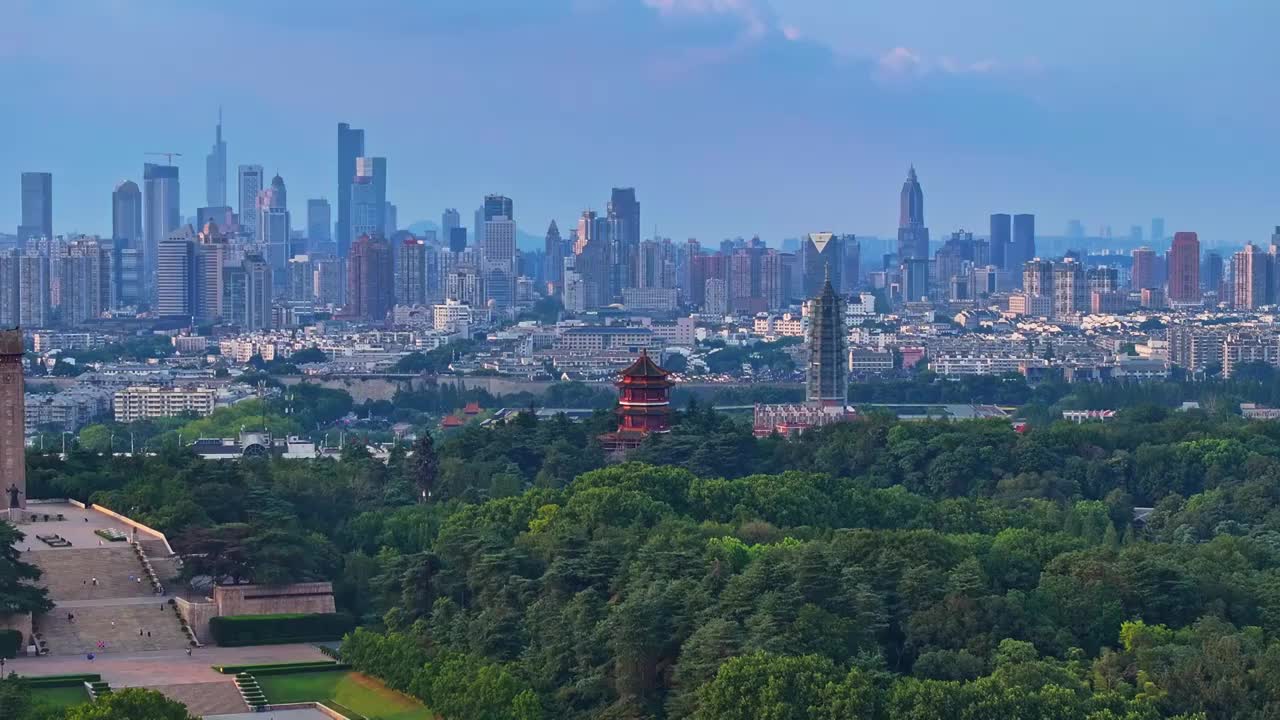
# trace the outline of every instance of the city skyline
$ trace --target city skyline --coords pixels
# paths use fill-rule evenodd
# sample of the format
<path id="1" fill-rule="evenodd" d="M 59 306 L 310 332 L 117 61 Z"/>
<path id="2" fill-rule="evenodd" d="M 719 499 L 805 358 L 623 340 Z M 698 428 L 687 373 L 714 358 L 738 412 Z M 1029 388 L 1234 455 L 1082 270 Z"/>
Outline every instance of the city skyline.
<path id="1" fill-rule="evenodd" d="M 25 140 L 0 147 L 0 166 L 54 175 L 56 233 L 108 234 L 111 190 L 122 179 L 140 183 L 144 152 L 174 151 L 186 189 L 182 217 L 194 216 L 218 105 L 224 105 L 228 167 L 259 164 L 289 179 L 295 217 L 304 217 L 306 199 L 325 198 L 335 208 L 333 126 L 343 120 L 370 133 L 369 153 L 389 158 L 388 202 L 400 207 L 401 225 L 437 217 L 445 207 L 470 207 L 487 192 L 502 192 L 520 203 L 523 232 L 538 233 L 552 218 L 567 226 L 586 206 L 604 215 L 608 188 L 635 186 L 647 206 L 641 234 L 716 239 L 758 233 L 771 243 L 821 228 L 892 238 L 895 184 L 914 162 L 929 195 L 929 224 L 939 237 L 956 228 L 984 229 L 991 212 L 1034 212 L 1040 232 L 1051 236 L 1079 217 L 1091 236 L 1105 223 L 1123 240 L 1125 228 L 1163 215 L 1172 230 L 1195 230 L 1207 247 L 1265 241 L 1276 211 L 1268 183 L 1277 95 L 1268 82 L 1218 82 L 1213 68 L 1266 73 L 1243 60 L 1261 23 L 1242 23 L 1225 9 L 1162 4 L 1154 36 L 1209 27 L 1237 39 L 1225 49 L 1151 52 L 1152 39 L 1118 53 L 1114 68 L 1069 52 L 1050 33 L 1048 19 L 1079 31 L 1080 21 L 998 2 L 987 3 L 1006 23 L 977 33 L 1005 31 L 1007 56 L 950 56 L 937 28 L 908 28 L 894 10 L 848 9 L 831 2 L 683 2 L 679 0 L 618 2 L 420 7 L 393 4 L 376 22 L 382 32 L 439 46 L 413 60 L 396 52 L 304 65 L 300 61 L 341 29 L 342 12 L 323 2 L 288 34 L 294 58 L 278 57 L 283 85 L 266 96 L 236 82 L 237 49 L 275 26 L 238 5 L 159 7 L 153 13 L 91 5 L 77 19 L 56 8 L 5 6 L 0 19 L 15 39 L 0 75 L 53 112 L 86 102 L 106 104 L 86 133 L 82 114 L 67 112 L 55 120 L 5 112 L 0 131 Z M 213 25 L 241 28 L 216 55 L 230 68 L 202 58 L 203 37 L 184 38 L 187 59 L 133 85 L 97 83 L 96 74 L 138 60 L 131 38 L 162 25 L 200 25 L 211 16 Z M 389 94 L 395 101 L 338 111 L 322 88 L 366 72 L 392 83 L 422 72 L 432 92 Z M 100 68 L 21 40 L 57 27 L 72 40 L 98 27 L 115 28 L 112 45 L 127 48 Z M 588 27 L 601 30 L 590 41 L 615 48 L 601 68 L 581 68 L 545 40 Z M 546 113 L 547 105 L 591 110 L 599 96 L 624 104 L 636 120 L 621 124 L 591 123 L 594 112 Z M 480 72 L 507 69 L 487 98 L 463 81 L 461 67 Z M 176 87 L 172 99 L 184 112 L 161 112 L 142 87 L 155 81 Z M 8 201 L 0 204 L 0 229 L 20 223 L 16 178 Z M 1122 61 L 1136 62 L 1105 92 L 1089 86 L 1089 79 L 1118 70 Z M 859 21 L 894 32 L 878 47 L 864 30 L 838 38 Z M 1124 122 L 1091 119 L 1100 105 L 1135 108 Z M 1172 81 L 1140 83 L 1153 69 L 1199 68 Z M 577 93 L 577 87 L 607 86 L 611 70 L 628 92 Z M 1114 42 L 1139 28 L 1119 19 L 1101 35 Z M 608 155 L 610 162 L 572 163 L 573 153 Z M 201 74 L 209 83 L 179 83 L 180 73 Z M 817 117 L 806 109 L 819 100 L 832 110 Z M 121 98 L 103 98 L 99 84 L 122 91 Z M 437 111 L 442 104 L 467 108 L 453 115 Z M 844 112 L 872 103 L 876 113 Z M 558 182 L 543 182 L 550 167 Z"/>

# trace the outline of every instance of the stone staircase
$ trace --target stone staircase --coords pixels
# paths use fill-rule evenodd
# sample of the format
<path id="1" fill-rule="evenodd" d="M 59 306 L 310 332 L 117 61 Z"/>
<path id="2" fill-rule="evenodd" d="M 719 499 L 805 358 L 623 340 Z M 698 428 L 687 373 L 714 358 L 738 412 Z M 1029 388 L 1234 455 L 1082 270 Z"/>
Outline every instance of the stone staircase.
<path id="1" fill-rule="evenodd" d="M 189 641 L 169 606 L 158 598 L 154 603 L 102 605 L 64 609 L 59 608 L 39 618 L 38 628 L 52 655 L 83 655 L 89 653 L 132 653 L 148 651 L 180 649 L 188 646 Z M 67 621 L 66 612 L 74 612 L 75 622 Z M 105 647 L 98 647 L 99 642 L 105 643 Z"/>
<path id="2" fill-rule="evenodd" d="M 69 600 L 94 600 L 145 597 L 155 594 L 132 547 L 118 542 L 119 547 L 74 549 L 30 553 L 28 557 L 43 571 L 42 582 L 55 602 Z"/>
<path id="3" fill-rule="evenodd" d="M 198 717 L 205 716 L 250 712 L 250 708 L 244 701 L 235 683 L 229 679 L 217 682 L 148 686 L 147 689 L 158 691 L 171 698 L 186 705 L 189 713 Z"/>

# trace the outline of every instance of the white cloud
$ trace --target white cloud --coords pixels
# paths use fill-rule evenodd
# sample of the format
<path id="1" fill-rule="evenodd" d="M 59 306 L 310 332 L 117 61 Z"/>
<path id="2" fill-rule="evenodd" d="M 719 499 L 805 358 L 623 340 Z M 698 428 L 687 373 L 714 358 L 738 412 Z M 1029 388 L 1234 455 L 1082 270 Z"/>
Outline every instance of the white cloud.
<path id="1" fill-rule="evenodd" d="M 790 41 L 795 41 L 801 38 L 801 31 L 797 27 L 788 25 L 781 28 L 782 33 L 785 38 Z"/>
<path id="2" fill-rule="evenodd" d="M 914 78 L 936 73 L 951 75 L 982 75 L 1007 71 L 1012 69 L 993 58 L 983 58 L 975 60 L 963 60 L 948 56 L 931 57 L 906 47 L 898 46 L 884 53 L 877 59 L 874 73 L 877 78 L 883 80 L 900 80 Z M 1021 69 L 1031 71 L 1030 63 L 1023 63 Z"/>
<path id="3" fill-rule="evenodd" d="M 883 76 L 899 77 L 920 75 L 928 72 L 928 68 L 922 56 L 908 48 L 899 46 L 892 49 L 881 56 L 876 63 L 877 73 Z"/>
<path id="4" fill-rule="evenodd" d="M 771 24 L 771 13 L 756 0 L 643 0 L 645 5 L 656 10 L 664 16 L 692 16 L 725 15 L 735 17 L 745 25 L 747 36 L 754 38 L 761 37 L 769 31 Z"/>

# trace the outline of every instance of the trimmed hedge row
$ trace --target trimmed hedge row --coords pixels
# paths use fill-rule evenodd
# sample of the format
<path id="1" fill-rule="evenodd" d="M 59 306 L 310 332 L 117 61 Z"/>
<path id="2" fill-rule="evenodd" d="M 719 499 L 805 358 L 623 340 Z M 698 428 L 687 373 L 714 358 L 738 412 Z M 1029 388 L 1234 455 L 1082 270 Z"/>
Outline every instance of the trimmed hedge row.
<path id="1" fill-rule="evenodd" d="M 23 682 L 30 688 L 49 688 L 81 686 L 86 682 L 100 682 L 102 677 L 98 674 L 68 674 L 64 675 L 58 675 L 31 677 L 22 677 Z"/>
<path id="2" fill-rule="evenodd" d="M 269 676 L 318 672 L 341 671 L 347 671 L 352 669 L 350 665 L 338 663 L 331 664 L 301 667 L 295 667 L 273 668 L 253 671 L 254 676 Z"/>
<path id="3" fill-rule="evenodd" d="M 221 674 L 260 674 L 264 672 L 273 672 L 283 670 L 308 671 L 331 669 L 342 669 L 334 661 L 314 661 L 264 664 L 212 666 L 214 670 Z"/>
<path id="4" fill-rule="evenodd" d="M 212 618 L 209 622 L 210 632 L 219 646 L 242 646 L 323 641 L 339 639 L 354 629 L 356 620 L 348 613 L 327 613 L 323 614 L 288 614 L 245 616 L 226 616 Z"/>
<path id="5" fill-rule="evenodd" d="M 23 634 L 19 631 L 14 629 L 0 629 L 0 657 L 5 658 L 16 658 L 19 651 L 22 647 Z"/>

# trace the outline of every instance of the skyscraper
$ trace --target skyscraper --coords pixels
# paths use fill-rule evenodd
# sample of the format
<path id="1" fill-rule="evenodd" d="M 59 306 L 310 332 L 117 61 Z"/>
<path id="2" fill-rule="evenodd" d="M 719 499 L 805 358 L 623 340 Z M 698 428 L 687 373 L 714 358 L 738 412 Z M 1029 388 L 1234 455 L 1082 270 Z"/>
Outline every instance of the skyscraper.
<path id="1" fill-rule="evenodd" d="M 1156 253 L 1150 248 L 1145 246 L 1134 250 L 1132 254 L 1132 267 L 1130 277 L 1130 287 L 1134 290 L 1140 290 L 1148 288 L 1158 287 L 1156 268 Z"/>
<path id="2" fill-rule="evenodd" d="M 457 253 L 464 252 L 467 248 L 467 228 L 458 226 L 451 228 L 448 238 L 448 248 L 450 252 Z"/>
<path id="3" fill-rule="evenodd" d="M 990 231 L 989 235 L 990 251 L 990 263 L 1000 269 L 1005 270 L 1015 267 L 1008 264 L 1009 258 L 1009 250 L 1011 243 L 1011 215 L 1003 213 L 990 214 Z"/>
<path id="4" fill-rule="evenodd" d="M 922 189 L 913 166 L 911 166 L 900 194 L 900 216 L 898 236 L 898 254 L 900 260 L 929 257 L 929 235 L 924 223 L 924 201 Z"/>
<path id="5" fill-rule="evenodd" d="M 443 211 L 441 219 L 441 227 L 440 240 L 447 245 L 453 240 L 453 229 L 461 227 L 460 214 L 457 209 L 450 208 Z"/>
<path id="6" fill-rule="evenodd" d="M 250 238 L 257 239 L 259 215 L 258 210 L 258 196 L 265 186 L 265 177 L 263 168 L 259 165 L 240 165 L 238 169 L 238 220 L 242 234 Z"/>
<path id="7" fill-rule="evenodd" d="M 1089 296 L 1084 269 L 1081 263 L 1071 257 L 1052 264 L 1052 294 L 1054 299 L 1053 310 L 1054 316 L 1060 318 L 1086 312 L 1089 306 Z"/>
<path id="8" fill-rule="evenodd" d="M 21 255 L 19 262 L 19 326 L 27 328 L 37 328 L 48 327 L 51 319 L 50 299 L 51 295 L 51 280 L 49 259 L 35 250 L 30 250 Z"/>
<path id="9" fill-rule="evenodd" d="M 1200 249 L 1197 234 L 1193 232 L 1176 232 L 1168 255 L 1168 286 L 1167 299 L 1173 303 L 1199 303 L 1202 299 L 1200 287 Z"/>
<path id="10" fill-rule="evenodd" d="M 113 226 L 112 239 L 117 248 L 140 248 L 143 238 L 142 195 L 136 183 L 128 179 L 117 184 L 113 192 L 112 199 L 113 214 L 112 219 Z"/>
<path id="11" fill-rule="evenodd" d="M 1024 263 L 1022 285 L 1025 294 L 1032 297 L 1054 297 L 1054 287 L 1053 262 L 1037 258 Z"/>
<path id="12" fill-rule="evenodd" d="M 363 130 L 351 128 L 347 123 L 339 123 L 337 142 L 337 195 L 338 199 L 337 232 L 337 240 L 339 257 L 347 257 L 353 238 L 352 233 L 351 204 L 352 192 L 351 187 L 357 174 L 356 169 L 356 159 L 365 155 L 365 138 Z"/>
<path id="13" fill-rule="evenodd" d="M 1224 260 L 1221 254 L 1217 252 L 1210 252 L 1205 255 L 1201 276 L 1204 290 L 1217 296 L 1217 302 L 1228 300 L 1223 295 Z"/>
<path id="14" fill-rule="evenodd" d="M 110 254 L 95 238 L 81 237 L 69 243 L 66 248 L 67 255 L 60 264 L 61 282 L 60 312 L 63 323 L 73 326 L 98 317 L 110 306 Z"/>
<path id="15" fill-rule="evenodd" d="M 144 240 L 143 247 L 144 281 L 148 289 L 147 296 L 155 296 L 160 245 L 181 225 L 179 171 L 176 166 L 146 163 L 144 167 L 144 185 L 143 189 L 144 211 Z"/>
<path id="16" fill-rule="evenodd" d="M 206 204 L 210 207 L 223 207 L 227 205 L 226 198 L 227 172 L 227 147 L 222 136 L 222 115 L 220 107 L 218 122 L 216 127 L 215 142 L 206 160 Z"/>
<path id="17" fill-rule="evenodd" d="M 842 294 L 850 294 L 858 289 L 860 278 L 860 265 L 861 259 L 859 242 L 854 234 L 846 234 L 841 236 L 842 264 L 840 275 L 841 282 L 839 290 Z"/>
<path id="18" fill-rule="evenodd" d="M 810 298 L 816 297 L 821 293 L 825 282 L 829 279 L 834 287 L 842 286 L 843 255 L 841 238 L 830 232 L 820 232 L 807 234 L 802 247 L 803 278 L 804 276 L 803 290 L 804 296 Z"/>
<path id="19" fill-rule="evenodd" d="M 0 329 L 18 327 L 20 323 L 20 260 L 23 252 L 16 250 L 9 251 L 0 251 Z"/>
<path id="20" fill-rule="evenodd" d="M 515 302 L 515 258 L 516 254 L 515 223 L 509 217 L 498 215 L 484 222 L 484 243 L 482 247 L 482 267 L 484 274 L 486 300 L 492 300 L 499 308 L 510 308 Z"/>
<path id="21" fill-rule="evenodd" d="M 1162 243 L 1165 237 L 1165 222 L 1164 218 L 1156 217 L 1151 220 L 1151 230 L 1150 239 L 1153 244 Z"/>
<path id="22" fill-rule="evenodd" d="M 1254 309 L 1272 303 L 1272 280 L 1274 272 L 1274 258 L 1249 242 L 1244 249 L 1233 255 L 1233 276 L 1234 284 L 1232 302 L 1233 306 L 1239 309 Z"/>
<path id="23" fill-rule="evenodd" d="M 258 241 L 273 272 L 273 280 L 283 287 L 285 283 L 285 272 L 289 254 L 291 222 L 287 206 L 287 190 L 282 178 L 278 174 L 272 178 L 270 187 L 260 192 L 257 203 L 258 213 Z"/>
<path id="24" fill-rule="evenodd" d="M 230 252 L 226 239 L 218 225 L 211 220 L 197 233 L 191 259 L 191 292 L 192 304 L 191 313 L 196 323 L 213 323 L 222 320 L 226 314 L 224 306 L 224 266 L 229 258 Z"/>
<path id="25" fill-rule="evenodd" d="M 23 172 L 21 176 L 21 223 L 17 230 L 19 248 L 24 248 L 28 240 L 42 237 L 48 239 L 53 239 L 52 218 L 52 174 L 43 172 Z"/>
<path id="26" fill-rule="evenodd" d="M 640 238 L 640 207 L 634 188 L 613 188 L 607 208 L 607 218 L 610 225 L 611 261 L 611 285 L 615 294 L 620 294 L 624 287 L 637 287 L 637 267 Z"/>
<path id="27" fill-rule="evenodd" d="M 192 230 L 188 227 L 174 233 L 158 245 L 155 312 L 158 316 L 168 318 L 191 317 L 194 307 L 194 277 L 195 245 Z"/>
<path id="28" fill-rule="evenodd" d="M 249 254 L 242 261 L 244 280 L 244 306 L 242 326 L 249 330 L 257 330 L 269 328 L 272 324 L 273 273 L 269 265 L 261 255 Z"/>
<path id="29" fill-rule="evenodd" d="M 392 254 L 389 243 L 384 238 L 361 235 L 351 246 L 347 264 L 348 276 L 346 298 L 346 315 L 357 318 L 378 322 L 384 320 L 394 303 L 394 275 Z"/>
<path id="30" fill-rule="evenodd" d="M 309 251 L 314 253 L 317 249 L 324 249 L 330 252 L 334 252 L 328 247 L 332 240 L 332 224 L 330 203 L 325 199 L 307 199 L 307 235 Z"/>
<path id="31" fill-rule="evenodd" d="M 425 265 L 426 247 L 423 241 L 409 234 L 396 248 L 397 254 L 395 265 L 395 303 L 401 305 L 423 305 L 426 301 L 426 292 Z"/>
<path id="32" fill-rule="evenodd" d="M 548 226 L 544 242 L 544 249 L 546 268 L 545 272 L 547 284 L 550 293 L 555 294 L 561 292 L 563 280 L 565 246 L 554 218 Z"/>
<path id="33" fill-rule="evenodd" d="M 848 382 L 848 370 L 847 333 L 843 319 L 844 303 L 840 296 L 836 294 L 831 277 L 825 277 L 820 293 L 809 302 L 809 324 L 807 334 L 809 357 L 807 369 L 806 401 L 828 407 L 843 407 L 847 404 Z"/>
<path id="34" fill-rule="evenodd" d="M 386 238 L 385 176 L 386 164 L 385 158 L 357 157 L 355 175 L 350 186 L 349 211 L 349 229 L 355 236 L 366 235 Z"/>
<path id="35" fill-rule="evenodd" d="M 1013 218 L 1012 238 L 1006 253 L 1006 260 L 1008 268 L 1012 270 L 1020 269 L 1029 261 L 1035 258 L 1037 254 L 1035 239 L 1035 216 L 1031 214 L 1016 214 Z"/>

